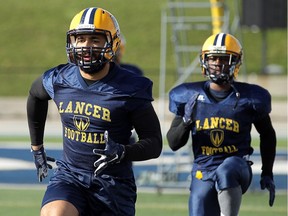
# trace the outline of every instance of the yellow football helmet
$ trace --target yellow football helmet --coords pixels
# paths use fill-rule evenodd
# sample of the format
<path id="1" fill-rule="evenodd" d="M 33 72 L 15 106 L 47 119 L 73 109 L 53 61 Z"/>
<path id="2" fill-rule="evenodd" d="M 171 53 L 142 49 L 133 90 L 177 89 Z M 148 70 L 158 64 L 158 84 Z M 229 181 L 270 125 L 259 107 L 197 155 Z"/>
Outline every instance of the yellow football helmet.
<path id="1" fill-rule="evenodd" d="M 126 46 L 126 41 L 125 37 L 121 32 L 120 38 L 121 42 L 117 51 L 116 52 L 115 63 L 116 61 L 119 65 L 120 64 L 124 55 L 126 48 L 125 50 Z"/>
<path id="2" fill-rule="evenodd" d="M 122 54 L 126 53 L 125 52 L 126 44 L 126 39 L 124 35 L 122 33 L 120 37 L 121 41 L 120 48 L 119 49 Z"/>
<path id="3" fill-rule="evenodd" d="M 206 76 L 213 82 L 219 84 L 232 83 L 237 76 L 242 62 L 242 57 L 243 53 L 241 44 L 235 37 L 230 34 L 224 33 L 217 33 L 219 34 L 214 34 L 207 39 L 203 44 L 200 56 L 200 64 L 202 68 L 202 74 Z M 220 68 L 220 73 L 215 72 L 216 67 Z M 217 60 L 215 64 L 217 57 L 221 61 Z M 210 63 L 214 60 L 214 64 Z"/>
<path id="4" fill-rule="evenodd" d="M 88 73 L 94 73 L 102 69 L 107 62 L 112 61 L 119 46 L 121 41 L 120 36 L 120 28 L 116 19 L 110 12 L 101 8 L 91 7 L 92 8 L 87 8 L 75 15 L 71 22 L 69 30 L 67 33 L 66 51 L 69 62 L 77 65 L 84 71 Z M 79 35 L 88 35 L 90 34 L 100 34 L 106 36 L 106 42 L 104 47 L 76 47 L 76 37 Z M 85 55 L 89 54 L 91 57 L 88 61 L 83 58 L 85 52 Z"/>

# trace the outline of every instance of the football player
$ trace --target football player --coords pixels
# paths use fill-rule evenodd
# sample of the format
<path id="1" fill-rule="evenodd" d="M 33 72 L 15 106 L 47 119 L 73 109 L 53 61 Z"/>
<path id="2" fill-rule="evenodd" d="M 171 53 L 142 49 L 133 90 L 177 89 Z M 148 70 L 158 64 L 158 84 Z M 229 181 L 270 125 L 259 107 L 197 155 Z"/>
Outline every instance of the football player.
<path id="1" fill-rule="evenodd" d="M 272 207 L 275 196 L 275 188 L 272 172 L 276 148 L 276 135 L 269 114 L 271 110 L 271 96 L 267 90 L 257 85 L 235 81 L 240 68 L 242 56 L 242 47 L 238 40 L 230 34 L 220 33 L 211 36 L 204 42 L 200 56 L 200 61 L 202 72 L 209 80 L 205 81 L 179 84 L 169 92 L 169 110 L 176 115 L 167 134 L 167 139 L 172 150 L 176 151 L 186 144 L 191 134 L 194 159 L 191 175 L 189 206 L 189 216 L 237 216 L 240 208 L 242 195 L 246 192 L 251 182 L 252 177 L 250 156 L 253 152 L 251 145 L 251 128 L 253 124 L 260 135 L 260 149 L 262 160 L 261 189 L 267 188 L 270 194 L 269 203 Z"/>
<path id="2" fill-rule="evenodd" d="M 69 63 L 59 65 L 48 70 L 32 84 L 27 101 L 27 112 L 31 143 L 31 150 L 34 156 L 39 181 L 43 180 L 48 174 L 49 165 L 43 143 L 44 130 L 49 100 L 53 99 L 58 109 L 63 127 L 63 153 L 62 158 L 56 161 L 57 168 L 50 180 L 42 202 L 41 216 L 86 216 L 90 215 L 121 216 L 135 215 L 136 188 L 132 166 L 132 161 L 141 161 L 156 158 L 160 155 L 162 148 L 162 138 L 159 121 L 152 105 L 152 81 L 142 76 L 136 75 L 120 67 L 112 61 L 120 44 L 120 29 L 117 21 L 111 13 L 101 8 L 91 7 L 83 10 L 73 17 L 67 36 L 66 50 Z M 139 139 L 136 143 L 129 143 L 132 128 L 136 129 Z"/>

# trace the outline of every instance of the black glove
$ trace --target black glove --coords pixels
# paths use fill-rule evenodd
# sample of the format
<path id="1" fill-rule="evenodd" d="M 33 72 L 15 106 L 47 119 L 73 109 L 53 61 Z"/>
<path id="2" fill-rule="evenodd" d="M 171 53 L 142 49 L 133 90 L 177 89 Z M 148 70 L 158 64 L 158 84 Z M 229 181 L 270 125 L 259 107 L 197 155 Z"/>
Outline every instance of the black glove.
<path id="1" fill-rule="evenodd" d="M 194 93 L 196 94 L 193 94 L 186 104 L 185 107 L 184 113 L 183 120 L 185 124 L 190 125 L 192 122 L 193 121 L 192 116 L 194 107 L 196 104 L 196 103 L 199 93 Z"/>
<path id="2" fill-rule="evenodd" d="M 273 179 L 269 176 L 262 176 L 260 182 L 261 188 L 263 191 L 266 187 L 268 189 L 269 193 L 269 204 L 272 208 L 274 202 L 275 196 L 275 185 Z"/>
<path id="3" fill-rule="evenodd" d="M 118 163 L 124 158 L 125 152 L 125 147 L 122 145 L 115 142 L 111 139 L 108 139 L 108 131 L 105 131 L 104 135 L 105 143 L 106 145 L 104 150 L 102 149 L 93 149 L 93 153 L 101 157 L 96 161 L 94 163 L 94 167 L 96 167 L 96 169 L 94 173 L 95 175 L 96 176 L 104 170 L 108 165 Z"/>
<path id="4" fill-rule="evenodd" d="M 39 148 L 41 149 L 34 151 L 32 148 L 31 151 L 33 154 L 34 158 L 34 162 L 37 170 L 37 174 L 39 182 L 42 182 L 43 179 L 48 176 L 48 169 L 52 169 L 52 165 L 48 164 L 47 161 L 55 162 L 55 159 L 50 157 L 47 157 L 45 152 L 44 147 Z"/>

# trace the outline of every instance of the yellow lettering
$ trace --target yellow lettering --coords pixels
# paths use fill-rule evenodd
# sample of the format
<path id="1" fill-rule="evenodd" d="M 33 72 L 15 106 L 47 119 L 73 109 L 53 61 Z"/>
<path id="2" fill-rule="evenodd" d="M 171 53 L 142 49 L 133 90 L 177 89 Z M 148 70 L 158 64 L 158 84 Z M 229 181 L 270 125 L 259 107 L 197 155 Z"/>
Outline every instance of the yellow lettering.
<path id="1" fill-rule="evenodd" d="M 239 133 L 239 123 L 235 121 L 234 122 L 233 132 L 235 132 Z"/>
<path id="2" fill-rule="evenodd" d="M 195 124 L 197 131 L 212 129 L 218 129 L 216 128 L 223 129 L 224 129 L 238 133 L 239 133 L 240 127 L 238 122 L 228 118 L 218 117 L 212 117 L 208 118 L 205 118 L 203 122 L 199 121 L 201 120 L 197 120 L 196 119 Z M 110 118 L 110 113 L 109 116 Z M 203 123 L 203 127 L 202 125 Z M 108 122 L 108 119 L 107 120 Z"/>
<path id="3" fill-rule="evenodd" d="M 85 102 L 76 102 L 76 105 L 74 113 L 77 114 L 83 114 L 83 110 L 85 105 Z"/>
<path id="4" fill-rule="evenodd" d="M 198 131 L 199 131 L 203 128 L 200 126 L 200 120 L 196 120 L 195 123 L 197 130 Z"/>
<path id="5" fill-rule="evenodd" d="M 104 144 L 105 143 L 104 134 L 100 134 L 100 143 Z"/>
<path id="6" fill-rule="evenodd" d="M 237 152 L 238 150 L 236 146 L 234 145 L 230 146 L 232 147 L 232 152 Z"/>
<path id="7" fill-rule="evenodd" d="M 89 133 L 86 141 L 88 143 L 92 143 L 92 137 L 91 133 Z"/>
<path id="8" fill-rule="evenodd" d="M 223 148 L 221 147 L 218 148 L 214 147 L 205 146 L 201 146 L 202 154 L 203 155 L 208 155 L 206 156 L 213 155 L 221 153 L 224 153 L 222 152 L 230 154 L 234 153 L 238 151 L 237 147 L 234 145 L 230 145 L 232 146 L 224 146 Z"/>
<path id="9" fill-rule="evenodd" d="M 99 144 L 100 142 L 98 138 L 97 139 L 98 135 L 97 133 L 94 133 L 94 142 L 95 144 Z"/>
<path id="10" fill-rule="evenodd" d="M 205 155 L 206 151 L 205 150 L 205 146 L 201 146 L 202 151 L 202 155 Z"/>
<path id="11" fill-rule="evenodd" d="M 226 119 L 226 130 L 232 130 L 232 121 L 233 123 L 232 119 Z"/>
<path id="12" fill-rule="evenodd" d="M 92 104 L 87 104 L 86 106 L 85 113 L 88 117 L 89 116 L 93 113 L 92 112 L 88 110 L 92 108 Z"/>
<path id="13" fill-rule="evenodd" d="M 110 110 L 97 105 L 89 104 L 84 103 L 86 102 L 82 102 L 76 101 L 77 102 L 70 101 L 65 108 L 64 102 L 59 102 L 59 106 L 58 107 L 59 113 L 72 113 L 76 115 L 84 115 L 84 113 L 87 117 L 92 116 L 96 118 L 101 119 L 105 121 L 111 122 Z"/>
<path id="14" fill-rule="evenodd" d="M 70 137 L 68 137 L 72 140 L 76 139 L 75 138 L 75 133 L 74 132 L 76 131 L 68 129 L 70 130 L 70 135 L 69 133 Z"/>
<path id="15" fill-rule="evenodd" d="M 74 131 L 76 136 L 75 140 L 78 141 L 79 141 L 79 137 L 80 133 L 79 131 Z"/>
<path id="16" fill-rule="evenodd" d="M 106 108 L 102 108 L 103 112 L 102 115 L 102 119 L 106 121 L 111 122 L 110 114 L 110 110 L 109 110 Z"/>
<path id="17" fill-rule="evenodd" d="M 224 118 L 220 118 L 219 121 L 219 128 L 224 129 L 225 127 L 225 119 Z"/>
<path id="18" fill-rule="evenodd" d="M 216 128 L 218 128 L 219 117 L 211 117 L 211 129 Z"/>
<path id="19" fill-rule="evenodd" d="M 76 131 L 72 129 L 65 127 L 64 130 L 64 136 L 71 140 L 84 143 L 95 144 L 105 144 L 104 135 L 103 133 L 88 133 L 84 132 Z M 100 134 L 100 138 L 99 136 Z"/>
<path id="20" fill-rule="evenodd" d="M 210 127 L 209 126 L 209 122 L 208 118 L 205 118 L 203 125 L 203 129 L 206 130 L 204 129 L 209 129 Z"/>
<path id="21" fill-rule="evenodd" d="M 71 101 L 70 101 L 67 106 L 65 112 L 66 113 L 72 113 L 73 111 L 73 106 Z"/>
<path id="22" fill-rule="evenodd" d="M 59 105 L 59 109 L 58 107 L 59 113 L 63 113 L 64 111 L 64 109 L 62 109 L 63 102 L 60 102 Z"/>
<path id="23" fill-rule="evenodd" d="M 99 112 L 101 109 L 101 107 L 96 105 L 94 105 L 94 110 L 93 117 L 98 118 L 102 117 L 100 116 Z"/>
<path id="24" fill-rule="evenodd" d="M 85 132 L 81 132 L 81 142 L 85 142 L 86 140 L 86 133 Z"/>

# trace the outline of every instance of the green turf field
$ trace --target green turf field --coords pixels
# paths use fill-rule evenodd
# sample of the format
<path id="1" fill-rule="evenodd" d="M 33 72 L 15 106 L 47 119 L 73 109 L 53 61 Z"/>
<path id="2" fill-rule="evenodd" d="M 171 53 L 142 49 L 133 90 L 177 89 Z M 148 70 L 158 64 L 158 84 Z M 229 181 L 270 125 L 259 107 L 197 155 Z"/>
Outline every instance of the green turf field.
<path id="1" fill-rule="evenodd" d="M 155 193 L 138 193 L 138 200 L 136 206 L 136 216 L 187 216 L 188 214 L 187 207 L 188 193 L 182 194 L 165 194 L 159 195 Z M 0 215 L 7 216 L 35 216 L 39 215 L 39 208 L 44 191 L 43 189 L 39 190 L 35 189 L 2 189 L 0 191 Z M 242 204 L 239 216 L 287 216 L 287 194 L 276 195 L 275 205 L 272 208 L 268 206 L 268 193 L 250 193 L 252 192 L 246 194 L 243 198 Z"/>
<path id="2" fill-rule="evenodd" d="M 167 5 L 168 0 L 145 0 L 136 4 L 135 0 L 121 0 L 121 5 L 118 0 L 81 1 L 71 0 L 51 0 L 47 1 L 29 0 L 21 1 L 17 0 L 1 1 L 1 9 L 0 18 L 2 21 L 0 25 L 2 30 L 0 35 L 1 45 L 0 60 L 0 76 L 1 80 L 0 91 L 0 96 L 26 96 L 32 81 L 50 67 L 67 62 L 65 50 L 66 40 L 66 32 L 74 15 L 84 8 L 93 6 L 102 7 L 111 12 L 118 20 L 122 33 L 124 33 L 127 43 L 124 61 L 137 64 L 144 70 L 145 75 L 152 79 L 154 83 L 154 95 L 158 97 L 158 83 L 159 79 L 161 32 L 161 12 Z M 244 53 L 244 60 L 248 73 L 261 74 L 262 52 L 262 32 L 242 27 L 242 34 Z M 274 64 L 282 66 L 285 74 L 287 74 L 287 39 L 287 29 L 267 29 L 267 64 Z M 167 89 L 169 89 L 177 77 L 174 52 L 172 46 L 171 25 L 168 32 L 167 59 L 167 68 L 166 72 L 167 80 Z M 212 34 L 212 32 L 199 33 L 191 32 L 193 39 L 198 41 L 202 44 L 208 35 Z M 235 7 L 234 0 L 227 0 L 226 2 L 231 12 L 230 20 L 233 21 L 233 15 Z M 209 7 L 205 13 L 200 15 L 210 15 Z M 190 0 L 188 1 L 203 2 L 199 0 Z M 243 73 L 241 68 L 239 76 Z M 195 73 L 200 75 L 200 71 Z"/>

